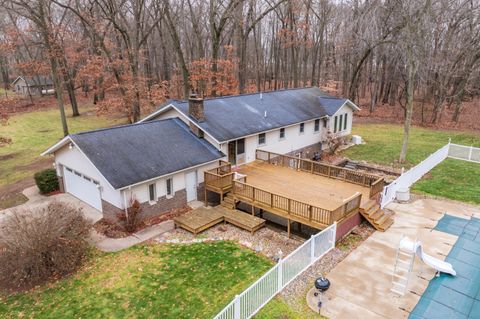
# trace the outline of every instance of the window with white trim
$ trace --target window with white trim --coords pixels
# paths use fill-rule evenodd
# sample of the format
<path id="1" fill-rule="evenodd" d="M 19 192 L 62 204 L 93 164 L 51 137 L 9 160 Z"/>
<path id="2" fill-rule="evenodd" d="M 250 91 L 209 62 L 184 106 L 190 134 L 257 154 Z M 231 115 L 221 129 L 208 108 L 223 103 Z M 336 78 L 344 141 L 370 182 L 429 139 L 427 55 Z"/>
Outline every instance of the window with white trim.
<path id="1" fill-rule="evenodd" d="M 149 199 L 151 202 L 156 201 L 156 185 L 155 183 L 148 185 L 149 189 Z"/>
<path id="2" fill-rule="evenodd" d="M 302 134 L 304 133 L 305 125 L 305 123 L 300 123 L 299 129 L 299 133 Z"/>
<path id="3" fill-rule="evenodd" d="M 279 137 L 280 139 L 284 139 L 285 137 L 285 128 L 281 128 L 279 132 Z"/>
<path id="4" fill-rule="evenodd" d="M 266 134 L 264 133 L 260 133 L 258 136 L 258 145 L 264 145 L 266 142 Z"/>
<path id="5" fill-rule="evenodd" d="M 168 196 L 172 196 L 173 194 L 173 180 L 172 178 L 168 178 L 167 180 L 166 178 L 166 195 Z"/>
<path id="6" fill-rule="evenodd" d="M 318 132 L 320 129 L 320 119 L 316 119 L 314 122 L 314 132 Z"/>

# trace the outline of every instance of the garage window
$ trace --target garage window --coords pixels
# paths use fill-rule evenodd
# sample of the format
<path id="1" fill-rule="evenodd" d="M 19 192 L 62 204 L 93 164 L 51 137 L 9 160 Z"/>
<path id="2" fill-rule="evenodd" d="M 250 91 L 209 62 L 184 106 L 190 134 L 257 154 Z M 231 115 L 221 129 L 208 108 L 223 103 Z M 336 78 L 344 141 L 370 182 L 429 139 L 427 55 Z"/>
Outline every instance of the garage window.
<path id="1" fill-rule="evenodd" d="M 156 201 L 156 187 L 155 183 L 149 185 L 149 199 L 151 202 Z"/>

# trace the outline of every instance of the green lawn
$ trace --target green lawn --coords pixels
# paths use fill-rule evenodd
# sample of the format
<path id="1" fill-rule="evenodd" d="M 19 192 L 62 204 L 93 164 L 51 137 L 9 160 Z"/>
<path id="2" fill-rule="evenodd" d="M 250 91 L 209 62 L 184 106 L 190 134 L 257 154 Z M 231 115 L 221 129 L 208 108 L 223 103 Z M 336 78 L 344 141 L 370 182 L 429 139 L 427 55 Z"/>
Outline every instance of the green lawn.
<path id="1" fill-rule="evenodd" d="M 284 301 L 282 297 L 277 296 L 273 299 L 263 308 L 259 312 L 254 318 L 257 319 L 320 319 L 325 317 L 319 315 L 313 312 L 307 305 L 305 299 L 301 300 L 304 301 L 303 308 L 305 308 L 300 311 L 294 310 Z"/>
<path id="2" fill-rule="evenodd" d="M 0 186 L 10 184 L 31 176 L 37 171 L 41 163 L 40 153 L 45 150 L 63 137 L 59 113 L 58 109 L 53 108 L 42 111 L 37 111 L 15 115 L 10 117 L 6 126 L 0 125 L 0 136 L 12 138 L 12 144 L 0 148 L 0 160 L 2 164 L 0 167 Z M 80 109 L 82 115 L 79 117 L 71 118 L 71 110 L 67 108 L 68 122 L 70 133 L 125 123 L 117 118 L 101 117 L 97 117 L 92 106 L 87 107 L 85 106 Z"/>
<path id="3" fill-rule="evenodd" d="M 272 267 L 271 261 L 231 242 L 215 242 L 187 245 L 149 245 L 137 246 L 118 253 L 96 255 L 93 261 L 78 273 L 70 278 L 62 280 L 47 287 L 0 299 L 0 318 L 47 318 L 51 319 L 86 318 L 173 318 L 211 318 L 239 293 Z"/>
<path id="4" fill-rule="evenodd" d="M 413 189 L 418 192 L 428 194 L 439 196 L 452 199 L 476 204 L 480 204 L 480 164 L 467 162 L 454 159 L 447 159 L 436 167 L 421 180 L 414 185 Z"/>
<path id="5" fill-rule="evenodd" d="M 400 153 L 403 135 L 403 126 L 391 124 L 380 125 L 376 124 L 355 124 L 352 134 L 361 135 L 367 144 L 355 146 L 343 152 L 343 155 L 355 160 L 364 160 L 375 163 L 391 165 L 396 167 L 403 166 L 407 168 L 417 164 L 447 143 L 450 137 L 453 143 L 480 147 L 480 133 L 455 131 L 438 130 L 414 127 L 412 128 L 407 156 L 407 163 L 400 165 L 398 159 Z M 474 203 L 480 203 L 480 164 L 471 163 L 463 161 L 449 159 L 438 166 L 429 174 L 414 186 L 414 190 L 433 195 Z"/>

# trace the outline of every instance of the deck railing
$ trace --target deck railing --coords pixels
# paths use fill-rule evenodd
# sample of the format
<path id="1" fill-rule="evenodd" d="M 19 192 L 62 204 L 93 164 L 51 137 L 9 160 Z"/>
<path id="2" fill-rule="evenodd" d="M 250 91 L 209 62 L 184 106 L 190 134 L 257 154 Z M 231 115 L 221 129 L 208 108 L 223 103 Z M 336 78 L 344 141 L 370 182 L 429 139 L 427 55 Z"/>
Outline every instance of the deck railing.
<path id="1" fill-rule="evenodd" d="M 260 150 L 256 150 L 256 159 L 267 162 L 271 164 L 291 168 L 300 171 L 307 172 L 318 175 L 324 176 L 329 178 L 336 179 L 370 188 L 370 197 L 374 196 L 382 191 L 384 184 L 384 178 L 375 175 L 357 171 L 350 169 L 326 164 L 306 159 Z"/>
<path id="2" fill-rule="evenodd" d="M 296 200 L 277 194 L 268 191 L 237 180 L 232 180 L 233 185 L 232 190 L 235 197 L 244 202 L 266 210 L 270 210 L 273 214 L 279 214 L 294 220 L 312 225 L 323 226 L 331 225 L 336 221 L 340 220 L 354 211 L 359 209 L 361 201 L 361 193 L 357 193 L 345 201 L 338 207 L 334 210 L 330 210 Z"/>
<path id="3" fill-rule="evenodd" d="M 222 193 L 231 189 L 235 173 L 231 171 L 231 164 L 222 160 L 219 162 L 219 166 L 204 172 L 204 180 L 206 188 L 218 192 Z"/>

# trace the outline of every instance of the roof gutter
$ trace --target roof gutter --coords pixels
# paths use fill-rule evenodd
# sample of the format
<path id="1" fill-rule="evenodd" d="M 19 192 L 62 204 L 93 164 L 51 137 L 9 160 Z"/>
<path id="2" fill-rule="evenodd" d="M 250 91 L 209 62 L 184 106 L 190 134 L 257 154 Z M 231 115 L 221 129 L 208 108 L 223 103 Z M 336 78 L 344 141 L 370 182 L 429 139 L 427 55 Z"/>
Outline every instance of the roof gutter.
<path id="1" fill-rule="evenodd" d="M 223 141 L 220 143 L 222 144 L 226 143 L 240 139 L 249 137 L 257 135 L 262 133 L 266 133 L 271 132 L 277 130 L 281 128 L 286 128 L 291 127 L 297 125 L 301 123 L 313 121 L 317 119 L 329 118 L 328 114 L 323 116 L 310 119 L 309 119 L 284 126 L 281 126 L 264 131 L 261 131 L 247 135 L 238 137 L 231 139 Z"/>
<path id="2" fill-rule="evenodd" d="M 168 176 L 183 172 L 200 167 L 204 165 L 210 164 L 215 162 L 219 160 L 220 159 L 225 157 L 225 155 L 221 157 L 214 160 L 198 164 L 194 166 L 192 166 L 176 171 L 172 172 L 146 180 L 132 184 L 121 187 L 115 189 L 122 191 L 129 188 L 133 187 L 150 182 Z"/>

